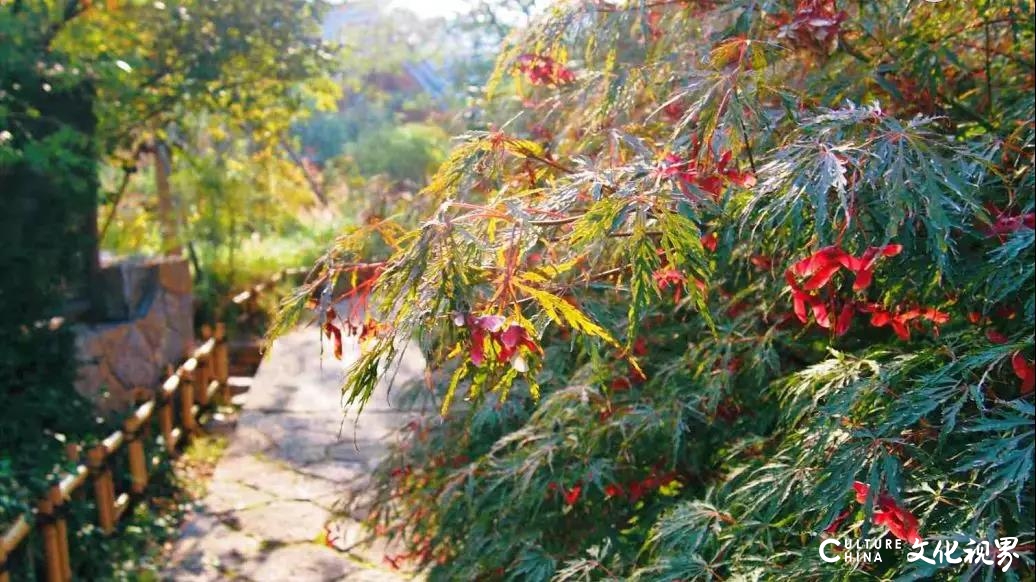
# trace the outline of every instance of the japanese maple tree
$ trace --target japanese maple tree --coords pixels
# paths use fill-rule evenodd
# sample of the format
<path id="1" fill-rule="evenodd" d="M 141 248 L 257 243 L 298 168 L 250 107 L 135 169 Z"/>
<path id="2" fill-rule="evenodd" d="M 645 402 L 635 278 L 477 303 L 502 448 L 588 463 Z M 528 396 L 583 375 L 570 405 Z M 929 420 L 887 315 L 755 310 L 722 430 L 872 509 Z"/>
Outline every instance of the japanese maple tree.
<path id="1" fill-rule="evenodd" d="M 574 2 L 557 5 L 506 43 L 485 93 L 500 125 L 464 135 L 422 197 L 429 212 L 413 230 L 380 220 L 343 234 L 285 309 L 279 328 L 286 329 L 309 305 L 329 334 L 370 320 L 362 354 L 344 381 L 345 400 L 361 407 L 407 349 L 420 349 L 432 370 L 408 397 L 435 404 L 430 415 L 409 425 L 375 482 L 371 525 L 409 548 L 390 563 L 411 561 L 442 579 L 700 579 L 859 576 L 951 576 L 989 566 L 908 563 L 903 552 L 871 565 L 826 564 L 816 550 L 823 536 L 890 536 L 903 540 L 1020 538 L 1010 575 L 1031 578 L 1033 538 L 1034 114 L 1033 8 L 1031 2 L 662 1 L 658 2 Z M 342 290 L 367 308 L 348 317 L 331 311 Z M 363 285 L 356 264 L 379 265 Z"/>

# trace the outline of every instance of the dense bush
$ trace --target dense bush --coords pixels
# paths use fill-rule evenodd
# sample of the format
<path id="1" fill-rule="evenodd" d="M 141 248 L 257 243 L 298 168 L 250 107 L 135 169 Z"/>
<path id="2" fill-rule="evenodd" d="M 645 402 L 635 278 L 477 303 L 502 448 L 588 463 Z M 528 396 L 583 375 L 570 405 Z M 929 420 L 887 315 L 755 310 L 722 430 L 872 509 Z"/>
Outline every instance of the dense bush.
<path id="1" fill-rule="evenodd" d="M 448 138 L 441 129 L 432 125 L 420 124 L 406 124 L 364 134 L 355 143 L 350 152 L 362 174 L 368 176 L 381 174 L 398 181 L 406 180 L 417 185 L 425 182 L 427 178 L 443 160 L 443 151 Z"/>
<path id="2" fill-rule="evenodd" d="M 413 397 L 433 400 L 445 416 L 415 422 L 378 475 L 372 525 L 408 546 L 405 555 L 440 579 L 694 579 L 1000 575 L 1000 566 L 908 564 L 905 552 L 885 552 L 882 564 L 851 566 L 821 563 L 817 550 L 822 536 L 927 538 L 929 557 L 938 538 L 1020 538 L 1009 577 L 1032 578 L 1034 436 L 1033 25 L 1032 2 L 800 2 L 575 2 L 556 8 L 506 45 L 488 89 L 501 129 L 466 135 L 423 195 L 435 213 L 407 236 L 378 221 L 343 235 L 284 313 L 282 328 L 315 296 L 327 337 L 355 330 L 368 340 L 344 387 L 348 402 L 362 405 L 411 337 L 435 368 Z M 378 259 L 368 322 L 332 310 L 328 284 L 355 271 L 353 263 Z M 393 252 L 370 257 L 371 240 Z"/>
<path id="3" fill-rule="evenodd" d="M 96 249 L 90 222 L 95 220 L 97 151 L 90 137 L 97 123 L 92 111 L 94 101 L 89 81 L 65 74 L 68 55 L 51 48 L 54 32 L 40 11 L 5 9 L 0 13 L 0 179 L 4 208 L 0 215 L 0 269 L 5 275 L 0 282 L 0 390 L 4 404 L 0 416 L 0 524 L 7 524 L 26 507 L 47 484 L 48 473 L 58 468 L 66 456 L 59 434 L 74 438 L 88 433 L 95 425 L 89 406 L 71 387 L 75 372 L 72 333 L 66 328 L 50 330 L 49 319 L 61 312 L 67 299 L 86 299 L 89 276 Z"/>

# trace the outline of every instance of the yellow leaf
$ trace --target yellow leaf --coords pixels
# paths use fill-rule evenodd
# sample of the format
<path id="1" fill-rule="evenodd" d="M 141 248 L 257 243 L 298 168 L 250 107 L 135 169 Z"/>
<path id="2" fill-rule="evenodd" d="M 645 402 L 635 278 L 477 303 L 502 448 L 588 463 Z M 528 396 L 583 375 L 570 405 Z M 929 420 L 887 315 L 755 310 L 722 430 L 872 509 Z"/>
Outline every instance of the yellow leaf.
<path id="1" fill-rule="evenodd" d="M 514 138 L 510 138 L 504 141 L 504 148 L 511 153 L 524 157 L 535 157 L 542 158 L 545 153 L 541 144 L 532 141 Z"/>
<path id="2" fill-rule="evenodd" d="M 567 326 L 591 336 L 597 337 L 616 347 L 620 347 L 617 341 L 612 337 L 610 333 L 575 307 L 563 299 L 552 294 L 520 283 L 515 283 L 517 287 L 534 299 L 544 310 L 550 318 L 558 324 Z"/>
<path id="3" fill-rule="evenodd" d="M 466 362 L 459 366 L 452 376 L 442 403 L 440 411 L 441 416 L 446 416 L 455 395 L 455 393 L 460 381 L 466 376 L 469 370 L 467 362 Z"/>

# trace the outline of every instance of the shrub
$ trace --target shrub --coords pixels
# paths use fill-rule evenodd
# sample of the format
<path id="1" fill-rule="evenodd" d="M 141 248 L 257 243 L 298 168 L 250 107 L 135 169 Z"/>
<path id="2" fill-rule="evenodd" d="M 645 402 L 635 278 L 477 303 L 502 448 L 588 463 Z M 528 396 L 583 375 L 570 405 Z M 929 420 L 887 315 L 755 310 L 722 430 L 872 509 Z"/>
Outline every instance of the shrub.
<path id="1" fill-rule="evenodd" d="M 424 193 L 438 208 L 417 230 L 400 237 L 381 222 L 345 233 L 283 314 L 282 330 L 313 296 L 328 338 L 355 326 L 368 341 L 344 382 L 346 400 L 361 407 L 411 338 L 434 368 L 411 397 L 433 401 L 444 417 L 414 421 L 378 474 L 371 525 L 408 546 L 391 564 L 408 558 L 439 579 L 685 579 L 993 575 L 988 565 L 929 565 L 892 550 L 876 564 L 826 564 L 818 557 L 819 538 L 891 536 L 909 544 L 925 537 L 930 558 L 937 538 L 1020 538 L 1009 576 L 1032 577 L 1034 424 L 1033 27 L 1031 2 L 860 3 L 800 2 L 591 2 L 559 6 L 505 46 L 487 90 L 505 126 L 464 136 Z M 394 241 L 377 270 L 365 326 L 352 314 L 335 313 L 322 290 L 366 259 L 374 235 Z"/>
<path id="2" fill-rule="evenodd" d="M 350 149 L 360 171 L 365 177 L 382 174 L 399 181 L 407 180 L 416 184 L 424 183 L 427 177 L 442 160 L 447 137 L 440 128 L 431 125 L 419 124 L 407 124 L 400 126 L 363 134 Z"/>

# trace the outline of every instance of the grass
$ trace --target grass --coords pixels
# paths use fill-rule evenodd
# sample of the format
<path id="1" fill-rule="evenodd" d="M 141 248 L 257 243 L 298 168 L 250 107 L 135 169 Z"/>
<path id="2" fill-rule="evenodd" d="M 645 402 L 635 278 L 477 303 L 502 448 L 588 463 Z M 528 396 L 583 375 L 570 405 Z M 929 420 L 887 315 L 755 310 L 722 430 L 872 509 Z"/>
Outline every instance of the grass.
<path id="1" fill-rule="evenodd" d="M 179 487 L 191 501 L 201 500 L 207 492 L 207 485 L 215 469 L 216 465 L 228 446 L 228 440 L 225 436 L 203 434 L 193 440 L 188 446 L 180 457 L 174 461 L 174 475 Z"/>

